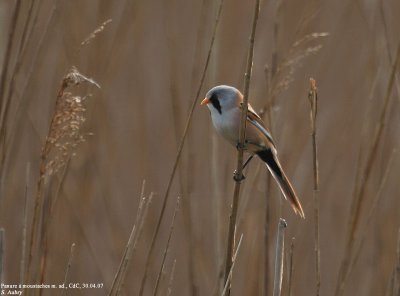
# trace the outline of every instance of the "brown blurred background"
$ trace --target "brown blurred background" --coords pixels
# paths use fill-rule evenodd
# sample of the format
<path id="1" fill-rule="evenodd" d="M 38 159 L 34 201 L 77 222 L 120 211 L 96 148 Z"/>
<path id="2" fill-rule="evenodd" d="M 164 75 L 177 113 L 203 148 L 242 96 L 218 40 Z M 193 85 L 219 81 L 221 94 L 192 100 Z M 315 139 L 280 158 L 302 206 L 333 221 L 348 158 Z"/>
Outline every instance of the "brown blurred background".
<path id="1" fill-rule="evenodd" d="M 21 1 L 15 26 L 12 30 L 16 1 L 0 1 L 0 53 L 3 68 L 9 63 L 4 87 L 11 91 L 7 110 L 5 96 L 1 102 L 2 111 L 7 113 L 2 132 L 1 153 L 0 224 L 5 230 L 5 244 L 3 282 L 9 284 L 19 282 L 24 212 L 25 170 L 30 162 L 28 197 L 28 221 L 32 220 L 33 206 L 39 172 L 40 152 L 47 134 L 61 80 L 72 65 L 101 85 L 101 89 L 90 87 L 84 131 L 94 133 L 76 151 L 62 178 L 62 170 L 53 176 L 46 186 L 45 196 L 53 196 L 61 185 L 50 230 L 48 264 L 45 283 L 62 283 L 71 245 L 77 243 L 70 271 L 70 282 L 103 282 L 105 289 L 71 290 L 69 295 L 107 295 L 110 288 L 135 219 L 142 181 L 146 179 L 146 195 L 155 192 L 141 237 L 130 264 L 122 295 L 137 295 L 145 267 L 146 258 L 189 109 L 199 84 L 209 46 L 219 1 L 168 1 L 42 1 Z M 358 167 L 364 170 L 386 95 L 399 40 L 400 28 L 400 2 L 396 0 L 280 1 L 262 1 L 256 36 L 250 95 L 250 103 L 258 110 L 267 104 L 272 88 L 265 73 L 271 75 L 271 64 L 276 60 L 284 74 L 276 80 L 285 81 L 290 70 L 294 70 L 287 89 L 277 92 L 271 111 L 272 133 L 280 153 L 281 160 L 303 203 L 307 219 L 303 221 L 294 214 L 273 183 L 271 191 L 267 190 L 267 171 L 256 158 L 247 170 L 240 200 L 237 234 L 243 233 L 243 241 L 233 273 L 232 295 L 270 295 L 272 291 L 276 230 L 279 217 L 285 218 L 288 223 L 285 237 L 288 256 L 291 238 L 295 237 L 292 295 L 315 295 L 315 276 L 312 148 L 311 144 L 308 93 L 310 76 L 317 80 L 319 101 L 317 130 L 320 173 L 321 295 L 334 295 L 340 266 L 345 250 L 348 223 Z M 207 109 L 198 106 L 195 110 L 157 241 L 144 295 L 152 295 L 166 243 L 177 195 L 182 197 L 158 295 L 166 295 L 174 259 L 176 263 L 171 295 L 215 295 L 225 254 L 229 212 L 234 185 L 232 174 L 236 164 L 236 151 L 214 133 Z M 359 183 L 365 187 L 355 245 L 365 236 L 358 258 L 346 282 L 344 295 L 391 295 L 391 277 L 397 261 L 396 249 L 400 218 L 399 184 L 400 160 L 394 153 L 387 179 L 383 179 L 390 157 L 400 142 L 397 128 L 400 122 L 399 101 L 400 81 L 396 76 L 378 147 L 374 153 L 370 178 Z M 242 90 L 254 1 L 225 0 L 202 95 L 215 85 L 227 83 Z M 81 48 L 80 43 L 97 27 L 108 19 L 113 21 L 88 45 Z M 31 17 L 23 53 L 17 54 L 30 8 Z M 312 33 L 329 33 L 328 37 L 315 37 L 294 49 L 295 42 Z M 269 265 L 265 268 L 265 214 L 269 211 L 267 254 Z M 285 260 L 283 295 L 288 293 L 289 256 Z M 60 290 L 44 290 L 42 295 L 60 295 Z M 9 59 L 4 59 L 13 29 Z M 292 58 L 300 59 L 285 69 L 284 63 Z M 380 188 L 379 203 L 374 209 L 373 202 Z M 375 210 L 367 223 L 371 208 Z"/>

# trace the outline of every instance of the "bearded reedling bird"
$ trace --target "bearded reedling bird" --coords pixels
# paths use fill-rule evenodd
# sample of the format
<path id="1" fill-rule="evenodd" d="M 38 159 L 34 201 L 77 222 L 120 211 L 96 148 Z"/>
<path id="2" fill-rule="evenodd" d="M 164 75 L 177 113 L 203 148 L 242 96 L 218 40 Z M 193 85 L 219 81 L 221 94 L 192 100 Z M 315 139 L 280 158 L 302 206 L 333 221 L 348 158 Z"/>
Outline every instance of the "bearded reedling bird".
<path id="1" fill-rule="evenodd" d="M 244 147 L 245 151 L 251 154 L 251 157 L 256 155 L 266 163 L 268 169 L 278 184 L 281 191 L 284 196 L 290 203 L 295 213 L 301 217 L 306 218 L 300 202 L 290 182 L 286 176 L 278 159 L 276 147 L 271 136 L 260 117 L 249 104 L 248 107 Z M 220 85 L 215 87 L 208 91 L 205 98 L 200 105 L 207 105 L 210 111 L 213 125 L 217 132 L 229 142 L 237 148 L 239 144 L 239 130 L 240 130 L 243 96 L 240 91 L 233 87 L 224 85 Z M 247 161 L 244 166 L 249 162 Z"/>

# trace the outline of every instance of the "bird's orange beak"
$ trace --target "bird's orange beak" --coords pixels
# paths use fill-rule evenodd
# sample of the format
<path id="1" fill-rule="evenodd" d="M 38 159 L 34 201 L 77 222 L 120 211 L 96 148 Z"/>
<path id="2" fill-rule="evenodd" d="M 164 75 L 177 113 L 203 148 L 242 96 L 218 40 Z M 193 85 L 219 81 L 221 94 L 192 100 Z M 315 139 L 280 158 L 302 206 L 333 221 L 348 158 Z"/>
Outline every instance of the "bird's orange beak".
<path id="1" fill-rule="evenodd" d="M 207 98 L 206 98 L 202 100 L 201 105 L 205 105 L 209 103 L 211 101 Z"/>

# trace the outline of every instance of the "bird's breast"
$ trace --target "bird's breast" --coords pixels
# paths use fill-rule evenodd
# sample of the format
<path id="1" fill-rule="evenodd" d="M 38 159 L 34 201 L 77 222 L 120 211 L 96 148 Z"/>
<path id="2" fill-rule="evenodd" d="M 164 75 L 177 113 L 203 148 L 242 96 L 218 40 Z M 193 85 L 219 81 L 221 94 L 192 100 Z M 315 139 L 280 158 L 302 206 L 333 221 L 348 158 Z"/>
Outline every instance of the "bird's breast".
<path id="1" fill-rule="evenodd" d="M 240 118 L 240 112 L 236 112 L 232 111 L 226 111 L 221 114 L 212 114 L 212 120 L 214 127 L 218 133 L 222 136 L 233 145 L 236 146 L 239 138 Z"/>

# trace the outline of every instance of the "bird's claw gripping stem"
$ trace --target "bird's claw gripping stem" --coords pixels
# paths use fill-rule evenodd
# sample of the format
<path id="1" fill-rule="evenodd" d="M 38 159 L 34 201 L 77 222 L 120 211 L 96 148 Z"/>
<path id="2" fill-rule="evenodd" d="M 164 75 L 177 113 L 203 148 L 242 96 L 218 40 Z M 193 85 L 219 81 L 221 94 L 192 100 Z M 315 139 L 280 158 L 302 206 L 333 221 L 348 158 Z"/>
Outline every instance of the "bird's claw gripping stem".
<path id="1" fill-rule="evenodd" d="M 240 173 L 236 170 L 235 170 L 233 175 L 233 179 L 237 182 L 241 182 L 242 181 L 246 178 L 243 173 L 238 174 Z"/>
<path id="2" fill-rule="evenodd" d="M 242 149 L 242 150 L 246 150 L 247 145 L 247 141 L 246 140 L 243 144 L 239 142 L 236 144 L 236 146 L 237 150 Z"/>

